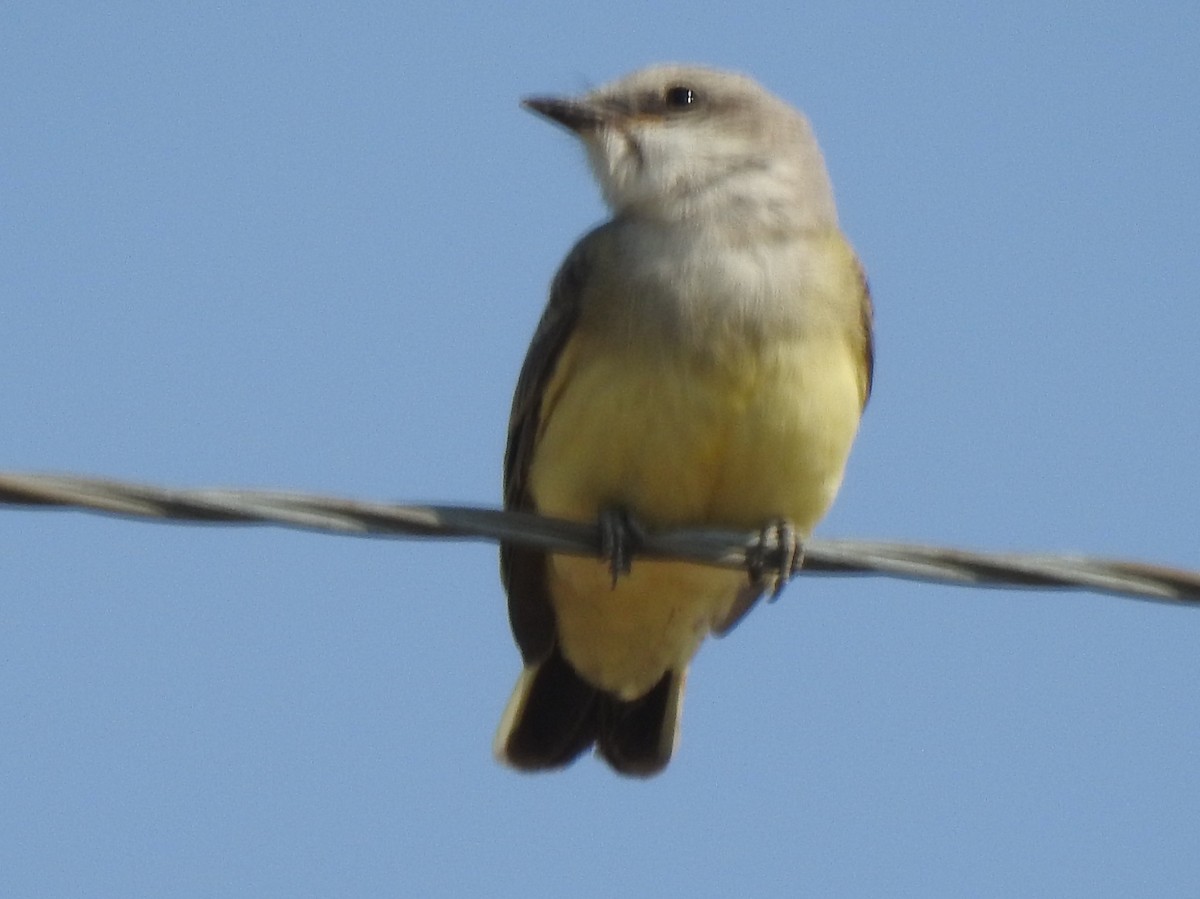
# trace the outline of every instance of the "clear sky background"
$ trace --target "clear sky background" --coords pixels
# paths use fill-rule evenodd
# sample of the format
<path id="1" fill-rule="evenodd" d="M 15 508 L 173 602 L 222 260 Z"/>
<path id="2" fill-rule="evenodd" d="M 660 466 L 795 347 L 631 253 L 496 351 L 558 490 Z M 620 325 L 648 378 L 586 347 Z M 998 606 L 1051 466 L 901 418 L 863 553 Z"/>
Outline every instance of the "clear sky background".
<path id="1" fill-rule="evenodd" d="M 0 469 L 75 472 L 181 486 L 274 487 L 375 499 L 496 505 L 510 392 L 554 270 L 573 240 L 605 215 L 577 145 L 516 105 L 522 94 L 577 91 L 654 61 L 695 61 L 744 70 L 808 112 L 829 161 L 844 227 L 867 265 L 877 305 L 877 384 L 839 501 L 819 533 L 1002 549 L 1081 551 L 1200 567 L 1200 303 L 1200 5 L 1176 3 L 561 3 L 55 3 L 9 0 L 0 14 Z M 875 579 L 802 579 L 723 641 L 706 644 L 692 670 L 681 749 L 665 775 L 648 782 L 622 780 L 591 758 L 555 775 L 518 776 L 491 760 L 491 736 L 519 669 L 491 544 L 362 540 L 267 529 L 173 526 L 63 512 L 0 509 L 0 895 L 51 896 L 745 895 L 1198 896 L 1200 888 L 1200 611 L 1085 594 L 981 591 Z"/>

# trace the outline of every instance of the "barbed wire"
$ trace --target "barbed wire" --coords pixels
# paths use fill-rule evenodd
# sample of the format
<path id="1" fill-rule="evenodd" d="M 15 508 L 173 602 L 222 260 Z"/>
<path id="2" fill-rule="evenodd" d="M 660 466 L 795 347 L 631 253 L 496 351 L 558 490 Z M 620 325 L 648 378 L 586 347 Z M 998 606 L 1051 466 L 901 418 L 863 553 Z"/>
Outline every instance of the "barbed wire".
<path id="1" fill-rule="evenodd" d="M 388 504 L 290 492 L 231 489 L 171 489 L 114 480 L 32 473 L 0 473 L 0 505 L 69 509 L 161 521 L 200 524 L 274 525 L 343 535 L 504 540 L 563 553 L 600 557 L 599 527 L 524 513 L 461 506 Z M 1079 589 L 1151 601 L 1200 605 L 1200 573 L 1140 562 L 1044 553 L 990 553 L 951 548 L 875 541 L 813 538 L 806 543 L 802 574 L 886 576 L 948 584 L 998 588 L 1058 588 Z M 680 560 L 743 569 L 750 553 L 777 565 L 781 554 L 778 545 L 760 545 L 761 534 L 689 529 L 646 534 L 637 548 L 636 556 Z"/>

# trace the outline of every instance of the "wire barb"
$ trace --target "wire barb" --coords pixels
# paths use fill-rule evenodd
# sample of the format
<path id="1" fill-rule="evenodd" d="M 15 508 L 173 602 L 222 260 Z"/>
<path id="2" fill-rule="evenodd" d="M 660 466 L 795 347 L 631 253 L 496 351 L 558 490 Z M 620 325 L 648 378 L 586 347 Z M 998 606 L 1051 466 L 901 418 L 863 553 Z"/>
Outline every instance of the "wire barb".
<path id="1" fill-rule="evenodd" d="M 454 506 L 388 504 L 288 492 L 227 489 L 174 490 L 113 480 L 61 475 L 0 473 L 0 504 L 69 509 L 172 522 L 272 525 L 347 535 L 502 540 L 562 553 L 596 556 L 600 538 L 597 525 L 546 518 L 529 513 Z M 1000 588 L 1070 588 L 1167 603 L 1200 605 L 1200 573 L 1147 563 L 1044 553 L 991 553 L 911 544 L 816 538 L 806 541 L 802 574 L 885 576 L 957 585 Z M 749 533 L 693 529 L 644 534 L 635 555 L 745 569 L 748 559 L 763 554 L 760 532 Z M 765 563 L 779 566 L 785 546 L 766 547 Z"/>

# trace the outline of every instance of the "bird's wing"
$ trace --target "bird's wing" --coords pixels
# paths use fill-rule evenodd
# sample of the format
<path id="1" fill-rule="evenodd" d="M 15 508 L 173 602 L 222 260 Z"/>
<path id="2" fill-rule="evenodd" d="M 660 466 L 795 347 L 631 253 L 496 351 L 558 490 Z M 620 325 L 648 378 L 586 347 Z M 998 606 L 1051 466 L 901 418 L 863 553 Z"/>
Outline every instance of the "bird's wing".
<path id="1" fill-rule="evenodd" d="M 873 382 L 874 364 L 873 303 L 867 278 L 861 263 L 857 263 L 858 275 L 861 287 L 860 322 L 859 345 L 863 358 L 863 379 L 860 385 L 861 400 L 864 410 L 870 396 Z"/>
<path id="2" fill-rule="evenodd" d="M 507 510 L 535 511 L 529 488 L 529 473 L 534 452 L 542 430 L 542 404 L 545 391 L 565 347 L 574 331 L 591 265 L 594 232 L 578 243 L 569 254 L 553 280 L 548 303 L 537 327 L 518 379 L 510 416 L 504 468 L 504 505 Z M 546 583 L 546 558 L 544 552 L 503 541 L 500 546 L 501 576 L 508 595 L 509 616 L 515 638 L 527 663 L 542 659 L 550 653 L 556 640 L 554 618 Z"/>

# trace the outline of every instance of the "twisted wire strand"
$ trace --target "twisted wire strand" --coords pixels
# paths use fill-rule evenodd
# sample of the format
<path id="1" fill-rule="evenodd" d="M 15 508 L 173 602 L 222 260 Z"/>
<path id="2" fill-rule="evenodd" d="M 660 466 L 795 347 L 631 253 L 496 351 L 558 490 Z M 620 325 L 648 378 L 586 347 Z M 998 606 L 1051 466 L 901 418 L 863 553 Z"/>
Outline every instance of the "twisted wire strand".
<path id="1" fill-rule="evenodd" d="M 458 506 L 389 504 L 290 492 L 231 489 L 172 489 L 107 479 L 28 473 L 0 473 L 0 504 L 28 507 L 61 508 L 161 521 L 282 526 L 344 535 L 504 540 L 558 552 L 599 557 L 601 544 L 598 526 L 515 512 Z M 813 538 L 805 544 L 804 574 L 887 576 L 946 584 L 999 588 L 1072 588 L 1158 602 L 1200 605 L 1200 573 L 1142 562 L 1045 553 L 991 553 L 935 546 L 858 540 Z M 647 534 L 636 550 L 637 556 L 688 561 L 741 569 L 755 552 L 777 566 L 781 549 L 757 533 L 691 529 Z"/>

